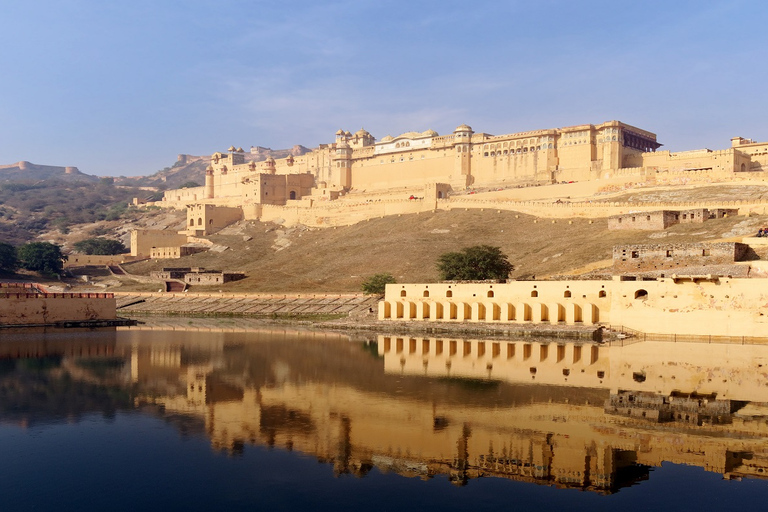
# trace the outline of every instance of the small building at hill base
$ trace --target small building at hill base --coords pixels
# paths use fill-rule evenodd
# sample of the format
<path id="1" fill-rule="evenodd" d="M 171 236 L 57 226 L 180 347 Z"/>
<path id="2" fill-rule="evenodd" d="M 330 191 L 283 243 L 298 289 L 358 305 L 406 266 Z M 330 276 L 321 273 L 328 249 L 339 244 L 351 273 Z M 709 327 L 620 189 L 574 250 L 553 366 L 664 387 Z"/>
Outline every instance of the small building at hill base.
<path id="1" fill-rule="evenodd" d="M 738 209 L 711 209 L 700 208 L 687 210 L 666 210 L 646 212 L 635 212 L 612 216 L 608 218 L 608 230 L 662 230 L 676 224 L 691 223 L 702 223 L 707 220 L 738 215 Z"/>
<path id="2" fill-rule="evenodd" d="M 674 269 L 678 269 L 682 267 L 705 267 L 709 265 L 726 265 L 744 261 L 750 250 L 748 245 L 736 242 L 723 242 L 721 243 L 651 244 L 635 245 L 623 245 L 615 246 L 613 250 L 613 271 L 618 274 L 622 273 Z"/>

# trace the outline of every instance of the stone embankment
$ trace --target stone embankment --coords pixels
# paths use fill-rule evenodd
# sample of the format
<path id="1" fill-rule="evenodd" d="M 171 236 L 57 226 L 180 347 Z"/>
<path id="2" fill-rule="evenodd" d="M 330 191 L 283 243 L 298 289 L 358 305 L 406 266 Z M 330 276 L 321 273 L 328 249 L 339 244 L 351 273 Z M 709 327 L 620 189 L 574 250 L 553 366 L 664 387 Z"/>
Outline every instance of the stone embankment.
<path id="1" fill-rule="evenodd" d="M 567 338 L 587 340 L 600 340 L 602 332 L 600 328 L 556 325 L 468 323 L 460 322 L 435 322 L 379 321 L 377 317 L 378 302 L 382 297 L 359 294 L 248 294 L 144 293 L 119 292 L 114 294 L 117 300 L 118 313 L 122 316 L 133 316 L 152 315 L 156 317 L 130 329 L 145 330 L 190 330 L 190 326 L 185 323 L 179 324 L 170 317 L 209 317 L 213 323 L 205 324 L 191 330 L 248 331 L 254 328 L 246 319 L 257 321 L 289 321 L 293 324 L 329 331 L 346 332 L 409 333 L 435 336 L 508 337 L 526 337 Z M 246 325 L 233 324 L 225 319 L 231 317 L 243 317 Z M 169 318 L 158 322 L 157 318 L 164 315 Z"/>
<path id="2" fill-rule="evenodd" d="M 145 293 L 119 292 L 114 294 L 117 300 L 117 308 L 121 315 L 144 314 L 207 316 L 245 316 L 272 317 L 348 315 L 372 311 L 376 311 L 379 297 L 359 294 L 247 294 L 225 293 L 216 294 L 204 293 Z"/>

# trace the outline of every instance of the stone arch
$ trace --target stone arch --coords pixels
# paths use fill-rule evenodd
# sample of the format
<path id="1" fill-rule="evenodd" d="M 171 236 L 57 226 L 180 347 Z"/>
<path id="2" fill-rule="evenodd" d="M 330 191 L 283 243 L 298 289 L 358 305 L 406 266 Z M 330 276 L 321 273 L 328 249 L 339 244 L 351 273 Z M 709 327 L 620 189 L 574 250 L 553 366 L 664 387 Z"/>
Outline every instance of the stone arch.
<path id="1" fill-rule="evenodd" d="M 456 304 L 452 302 L 450 302 L 447 306 L 447 320 L 457 320 L 458 318 L 458 308 Z"/>
<path id="2" fill-rule="evenodd" d="M 486 320 L 497 321 L 502 321 L 502 308 L 496 303 L 490 303 L 487 307 L 487 311 L 491 312 L 490 313 L 490 318 Z"/>
<path id="3" fill-rule="evenodd" d="M 431 317 L 430 312 L 431 314 L 431 310 L 430 303 L 428 302 L 421 302 L 420 305 L 417 318 L 422 319 L 430 319 Z"/>
<path id="4" fill-rule="evenodd" d="M 543 303 L 536 303 L 532 305 L 532 321 L 535 323 L 541 323 L 549 321 L 549 309 L 547 305 Z"/>
<path id="5" fill-rule="evenodd" d="M 289 198 L 290 200 L 294 200 L 298 198 L 297 197 L 296 191 L 292 190 L 289 193 Z"/>
<path id="6" fill-rule="evenodd" d="M 565 322 L 566 318 L 566 312 L 565 308 L 562 304 L 558 303 L 554 303 L 549 306 L 550 323 Z"/>
<path id="7" fill-rule="evenodd" d="M 443 314 L 444 308 L 443 304 L 439 302 L 435 302 L 434 305 L 434 315 L 430 318 L 433 320 L 442 320 L 443 318 Z"/>
<path id="8" fill-rule="evenodd" d="M 486 321 L 486 313 L 487 313 L 485 304 L 479 302 L 471 304 L 471 319 L 478 321 Z"/>
<path id="9" fill-rule="evenodd" d="M 575 323 L 583 323 L 583 311 L 581 305 L 573 303 L 574 304 L 570 304 L 570 313 L 571 311 L 570 318 L 570 322 Z"/>

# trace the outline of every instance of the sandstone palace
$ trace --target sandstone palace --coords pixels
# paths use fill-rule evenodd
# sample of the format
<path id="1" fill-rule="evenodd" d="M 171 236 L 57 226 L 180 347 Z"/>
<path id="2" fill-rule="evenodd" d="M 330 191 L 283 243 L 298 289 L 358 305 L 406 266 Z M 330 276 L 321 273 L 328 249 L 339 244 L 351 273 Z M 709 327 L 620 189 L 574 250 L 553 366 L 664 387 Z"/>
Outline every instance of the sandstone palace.
<path id="1" fill-rule="evenodd" d="M 366 217 L 409 212 L 408 208 L 387 210 L 380 207 L 372 215 L 354 216 L 354 208 L 370 201 L 403 201 L 409 198 L 437 201 L 473 189 L 511 188 L 574 182 L 595 184 L 594 193 L 603 187 L 642 182 L 660 184 L 682 179 L 717 181 L 731 179 L 738 173 L 760 174 L 768 168 L 768 144 L 737 137 L 731 139 L 731 147 L 719 150 L 702 149 L 682 152 L 661 151 L 654 133 L 617 121 L 591 124 L 499 135 L 475 132 L 463 123 L 451 134 L 442 136 L 432 130 L 405 133 L 396 137 L 386 136 L 379 140 L 363 129 L 353 133 L 342 130 L 336 132 L 334 142 L 320 146 L 302 155 L 258 161 L 241 149 L 230 147 L 228 152 L 218 152 L 212 155 L 204 186 L 166 191 L 161 206 L 192 207 L 208 215 L 190 215 L 190 230 L 209 233 L 238 218 L 272 220 L 279 219 L 313 225 L 348 224 Z M 347 213 L 334 211 L 346 202 Z"/>

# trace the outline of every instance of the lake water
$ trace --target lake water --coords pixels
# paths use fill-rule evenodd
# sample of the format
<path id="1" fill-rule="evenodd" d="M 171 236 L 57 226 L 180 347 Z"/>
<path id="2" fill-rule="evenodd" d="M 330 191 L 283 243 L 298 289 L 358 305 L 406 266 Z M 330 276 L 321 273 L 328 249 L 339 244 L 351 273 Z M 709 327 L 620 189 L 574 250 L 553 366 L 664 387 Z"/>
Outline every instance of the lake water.
<path id="1" fill-rule="evenodd" d="M 370 335 L 353 338 L 337 334 L 237 325 L 229 333 L 210 329 L 210 324 L 176 320 L 164 330 L 11 334 L 0 330 L 0 503 L 3 510 L 424 510 L 646 510 L 650 508 L 718 510 L 737 504 L 763 506 L 768 494 L 768 346 L 646 342 L 609 346 L 550 340 L 480 340 Z"/>

